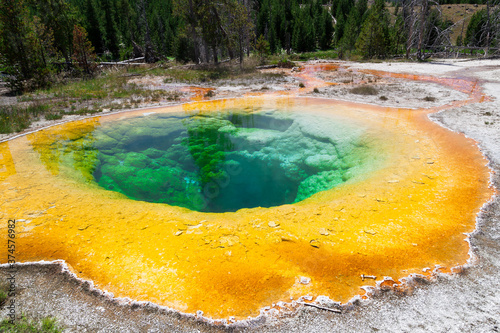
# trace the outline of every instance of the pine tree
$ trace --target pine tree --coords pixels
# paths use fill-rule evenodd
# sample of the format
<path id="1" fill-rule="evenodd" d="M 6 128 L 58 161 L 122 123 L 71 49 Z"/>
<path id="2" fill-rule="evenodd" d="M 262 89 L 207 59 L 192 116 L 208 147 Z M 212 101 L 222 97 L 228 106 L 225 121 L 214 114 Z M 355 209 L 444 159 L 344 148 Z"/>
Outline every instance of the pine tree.
<path id="1" fill-rule="evenodd" d="M 255 48 L 258 53 L 260 58 L 262 62 L 266 56 L 270 53 L 270 47 L 268 42 L 264 37 L 263 35 L 260 35 L 255 44 Z"/>
<path id="2" fill-rule="evenodd" d="M 10 87 L 13 91 L 20 92 L 27 90 L 50 85 L 54 69 L 53 64 L 57 59 L 57 53 L 54 47 L 54 40 L 52 31 L 45 26 L 38 17 L 32 17 L 29 12 L 26 2 L 22 0 L 2 0 L 0 3 L 0 26 L 2 37 L 0 40 L 0 55 L 2 64 L 5 72 L 9 75 L 7 80 Z"/>
<path id="3" fill-rule="evenodd" d="M 86 0 L 85 16 L 86 20 L 84 25 L 88 33 L 88 37 L 95 49 L 97 53 L 104 53 L 104 29 L 102 23 L 102 19 L 100 15 L 100 10 L 95 4 L 93 0 Z"/>
<path id="4" fill-rule="evenodd" d="M 343 36 L 340 42 L 342 49 L 346 51 L 350 51 L 354 49 L 357 40 L 360 32 L 358 23 L 360 20 L 360 16 L 357 7 L 352 7 L 344 27 L 344 31 Z"/>
<path id="5" fill-rule="evenodd" d="M 331 17 L 328 11 L 324 10 L 322 14 L 322 18 L 321 23 L 322 23 L 321 34 L 319 37 L 319 48 L 323 50 L 329 49 L 331 46 L 333 35 L 334 30 L 333 27 L 333 22 Z"/>
<path id="6" fill-rule="evenodd" d="M 76 9 L 64 0 L 51 0 L 39 1 L 31 0 L 33 12 L 41 21 L 45 28 L 51 30 L 54 37 L 54 45 L 65 58 L 69 62 L 71 56 L 72 36 L 73 25 L 78 22 Z"/>
<path id="7" fill-rule="evenodd" d="M 76 67 L 86 76 L 91 76 L 94 74 L 97 67 L 96 60 L 96 56 L 94 50 L 94 48 L 88 39 L 87 34 L 84 28 L 78 25 L 75 25 L 73 31 L 73 54 L 72 59 Z"/>
<path id="8" fill-rule="evenodd" d="M 371 58 L 375 57 L 382 58 L 386 56 L 391 46 L 391 42 L 389 32 L 389 24 L 388 13 L 385 7 L 384 0 L 376 0 L 375 3 L 370 10 L 367 18 L 363 24 L 360 34 L 356 43 L 356 49 L 366 58 Z"/>
<path id="9" fill-rule="evenodd" d="M 103 1 L 103 5 L 102 9 L 104 13 L 104 29 L 106 38 L 105 43 L 107 49 L 112 55 L 113 59 L 119 59 L 119 43 L 120 45 L 118 29 L 116 25 L 115 16 L 116 16 L 115 11 L 116 6 L 115 1 L 111 0 Z"/>
<path id="10" fill-rule="evenodd" d="M 302 9 L 297 6 L 296 19 L 294 22 L 294 28 L 292 38 L 292 45 L 293 49 L 297 52 L 304 52 L 313 51 L 315 48 L 314 31 L 314 27 L 313 22 L 311 16 L 307 14 L 307 9 Z"/>
<path id="11" fill-rule="evenodd" d="M 486 12 L 484 9 L 473 14 L 470 21 L 466 31 L 466 35 L 464 41 L 465 45 L 479 47 L 486 46 Z"/>

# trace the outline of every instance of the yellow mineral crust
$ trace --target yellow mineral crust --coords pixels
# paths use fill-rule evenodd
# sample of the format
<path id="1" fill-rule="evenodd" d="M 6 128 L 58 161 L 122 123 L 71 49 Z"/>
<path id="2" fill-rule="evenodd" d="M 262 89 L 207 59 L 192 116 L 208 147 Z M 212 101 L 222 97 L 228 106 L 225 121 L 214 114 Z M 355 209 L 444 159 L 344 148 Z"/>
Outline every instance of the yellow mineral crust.
<path id="1" fill-rule="evenodd" d="M 0 188 L 2 197 L 0 240 L 7 244 L 7 219 L 17 219 L 16 260 L 20 262 L 63 259 L 79 277 L 93 281 L 99 289 L 110 291 L 116 296 L 152 302 L 190 313 L 202 310 L 205 316 L 216 318 L 257 316 L 262 307 L 304 295 L 326 295 L 336 301 L 344 302 L 364 292 L 360 286 L 376 284 L 373 280 L 362 280 L 360 275 L 389 276 L 396 280 L 438 265 L 446 270 L 465 263 L 470 255 L 465 233 L 474 231 L 476 214 L 493 193 L 489 185 L 487 162 L 473 141 L 430 122 L 426 111 L 369 107 L 325 100 L 281 98 L 274 102 L 277 108 L 287 104 L 296 107 L 320 108 L 320 112 L 348 113 L 354 106 L 356 111 L 349 115 L 366 126 L 386 159 L 381 168 L 331 190 L 318 193 L 300 203 L 270 208 L 243 209 L 233 213 L 201 213 L 167 205 L 133 201 L 120 194 L 104 190 L 95 184 L 81 181 L 69 170 L 60 170 L 56 156 L 47 155 L 45 146 L 90 130 L 101 123 L 131 116 L 135 113 L 125 113 L 62 125 L 0 144 L 1 159 Z M 231 107 L 249 107 L 270 103 L 265 97 L 191 104 L 180 107 L 134 112 L 165 112 L 199 110 L 209 112 Z M 4 255 L 1 263 L 8 262 Z"/>

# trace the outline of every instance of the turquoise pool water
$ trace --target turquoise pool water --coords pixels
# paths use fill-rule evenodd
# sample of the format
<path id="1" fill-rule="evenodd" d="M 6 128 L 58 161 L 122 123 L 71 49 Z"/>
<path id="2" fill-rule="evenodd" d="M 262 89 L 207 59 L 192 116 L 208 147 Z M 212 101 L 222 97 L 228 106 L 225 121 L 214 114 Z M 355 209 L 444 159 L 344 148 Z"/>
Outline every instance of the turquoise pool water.
<path id="1" fill-rule="evenodd" d="M 98 153 L 93 174 L 96 182 L 105 189 L 122 193 L 132 199 L 184 207 L 192 210 L 208 212 L 232 212 L 242 208 L 269 207 L 299 202 L 318 192 L 330 189 L 341 184 L 353 176 L 353 167 L 365 163 L 366 148 L 361 142 L 362 129 L 337 119 L 310 114 L 301 114 L 276 110 L 228 110 L 223 112 L 201 113 L 158 113 L 115 122 L 98 127 L 93 134 L 93 146 Z"/>

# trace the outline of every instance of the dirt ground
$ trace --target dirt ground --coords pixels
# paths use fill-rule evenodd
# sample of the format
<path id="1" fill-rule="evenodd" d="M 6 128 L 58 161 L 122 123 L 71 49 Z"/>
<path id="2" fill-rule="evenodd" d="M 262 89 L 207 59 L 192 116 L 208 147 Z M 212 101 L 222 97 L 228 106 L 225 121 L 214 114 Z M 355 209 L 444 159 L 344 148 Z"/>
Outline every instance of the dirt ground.
<path id="1" fill-rule="evenodd" d="M 127 299 L 116 299 L 92 287 L 90 283 L 78 280 L 59 263 L 17 264 L 16 282 L 19 292 L 16 298 L 18 310 L 32 317 L 53 316 L 66 328 L 65 332 L 375 332 L 500 332 L 500 197 L 496 196 L 477 218 L 477 230 L 470 237 L 472 260 L 458 275 L 438 275 L 433 281 L 418 281 L 417 286 L 404 294 L 389 290 L 380 290 L 368 300 L 354 302 L 339 314 L 312 307 L 301 306 L 295 313 L 264 315 L 243 322 L 231 323 L 222 321 L 211 323 L 194 315 L 185 315 L 147 303 L 137 303 Z M 491 181 L 496 188 L 500 188 L 500 60 L 466 61 L 448 60 L 431 63 L 340 63 L 345 69 L 339 72 L 318 74 L 323 79 L 337 84 L 319 87 L 317 92 L 312 91 L 314 86 L 306 87 L 299 95 L 333 98 L 396 107 L 431 107 L 465 99 L 465 94 L 437 84 L 390 78 L 377 78 L 362 71 L 370 70 L 449 77 L 476 78 L 486 94 L 492 97 L 491 101 L 449 109 L 430 116 L 433 121 L 476 140 L 483 153 L 487 156 L 494 171 Z M 267 91 L 286 93 L 296 91 L 301 80 L 297 73 L 287 70 L 288 78 L 279 82 L 222 83 L 215 87 L 215 98 L 235 97 Z M 353 87 L 366 84 L 373 85 L 378 92 L 373 95 L 360 95 L 352 92 Z M 4 265 L 0 270 L 0 279 L 5 280 L 9 273 Z M 8 310 L 5 306 L 0 310 L 0 318 L 7 316 Z M 153 78 L 144 84 L 156 85 Z M 42 125 L 36 123 L 32 130 Z"/>

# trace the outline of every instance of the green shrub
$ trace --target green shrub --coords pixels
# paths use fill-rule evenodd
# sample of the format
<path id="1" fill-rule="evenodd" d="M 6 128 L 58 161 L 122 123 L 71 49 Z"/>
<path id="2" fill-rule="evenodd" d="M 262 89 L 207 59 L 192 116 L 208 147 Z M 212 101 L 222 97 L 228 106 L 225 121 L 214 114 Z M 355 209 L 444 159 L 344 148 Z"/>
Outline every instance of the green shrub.
<path id="1" fill-rule="evenodd" d="M 49 106 L 44 104 L 36 103 L 27 107 L 15 106 L 0 106 L 0 133 L 6 134 L 15 132 L 19 132 L 29 127 L 32 121 L 36 119 L 41 115 L 45 114 L 49 110 Z"/>
<path id="2" fill-rule="evenodd" d="M 350 91 L 352 94 L 365 95 L 376 95 L 378 94 L 378 90 L 372 86 L 367 85 L 363 85 L 361 86 L 355 87 L 350 90 Z"/>
<path id="3" fill-rule="evenodd" d="M 8 289 L 6 288 L 1 288 L 0 291 L 0 306 L 2 306 L 4 304 L 8 297 L 8 293 L 7 295 Z"/>
<path id="4" fill-rule="evenodd" d="M 55 319 L 48 317 L 44 318 L 39 321 L 30 319 L 23 315 L 21 318 L 12 323 L 7 319 L 4 319 L 0 324 L 0 332 L 9 333 L 59 333 L 64 331 L 60 328 Z"/>
<path id="5" fill-rule="evenodd" d="M 215 92 L 213 90 L 209 90 L 204 96 L 205 97 L 213 97 L 215 96 Z"/>

